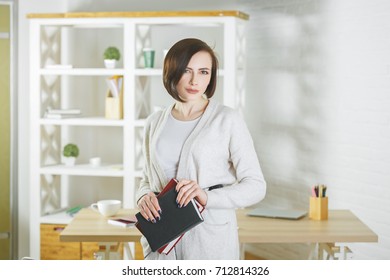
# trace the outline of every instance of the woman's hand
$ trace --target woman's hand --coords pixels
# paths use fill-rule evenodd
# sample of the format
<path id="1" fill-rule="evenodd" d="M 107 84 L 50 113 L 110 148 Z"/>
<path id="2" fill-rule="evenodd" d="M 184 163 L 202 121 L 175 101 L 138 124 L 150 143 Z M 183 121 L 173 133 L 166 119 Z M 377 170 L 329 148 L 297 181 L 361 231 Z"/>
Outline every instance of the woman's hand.
<path id="1" fill-rule="evenodd" d="M 149 192 L 149 193 L 143 196 L 138 202 L 138 207 L 142 216 L 149 221 L 153 223 L 161 219 L 160 215 L 161 213 L 161 209 L 158 202 L 156 195 L 152 192 Z"/>
<path id="2" fill-rule="evenodd" d="M 207 202 L 207 195 L 205 191 L 194 181 L 183 179 L 185 180 L 180 180 L 176 186 L 176 190 L 178 193 L 177 198 L 177 202 L 179 206 L 179 207 L 183 207 L 187 205 L 190 201 L 191 199 L 196 198 L 198 202 L 204 206 Z"/>

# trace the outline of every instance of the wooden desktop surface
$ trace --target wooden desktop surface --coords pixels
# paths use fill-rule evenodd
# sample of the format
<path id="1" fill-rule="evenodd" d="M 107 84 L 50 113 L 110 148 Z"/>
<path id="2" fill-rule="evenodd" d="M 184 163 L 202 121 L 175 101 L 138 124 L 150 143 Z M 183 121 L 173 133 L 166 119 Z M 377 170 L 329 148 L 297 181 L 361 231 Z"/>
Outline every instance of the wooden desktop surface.
<path id="1" fill-rule="evenodd" d="M 60 241 L 81 242 L 137 242 L 140 240 L 141 234 L 136 227 L 129 228 L 125 228 L 108 224 L 108 219 L 90 208 L 85 208 L 80 210 L 60 234 Z M 127 217 L 138 212 L 138 211 L 131 209 L 121 209 L 115 217 L 117 218 L 122 217 Z"/>
<path id="2" fill-rule="evenodd" d="M 241 243 L 316 243 L 357 242 L 378 242 L 378 236 L 367 226 L 362 222 L 350 210 L 330 210 L 328 214 L 328 220 L 317 221 L 309 219 L 308 216 L 298 220 L 293 220 L 255 217 L 248 217 L 245 210 L 237 210 L 237 218 L 239 226 L 239 237 Z"/>
<path id="3" fill-rule="evenodd" d="M 247 216 L 245 209 L 237 210 L 237 215 L 239 230 L 239 238 L 241 243 L 311 243 L 362 242 L 378 242 L 378 236 L 368 227 L 363 223 L 350 210 L 329 210 L 329 220 L 321 221 L 310 220 L 307 216 L 299 220 L 292 220 L 252 217 Z M 77 242 L 138 242 L 142 234 L 135 228 L 125 228 L 108 224 L 106 218 L 88 207 L 80 211 L 66 227 L 60 235 L 60 241 Z M 115 216 L 120 217 L 125 217 L 136 213 L 138 210 L 130 209 L 123 209 Z"/>

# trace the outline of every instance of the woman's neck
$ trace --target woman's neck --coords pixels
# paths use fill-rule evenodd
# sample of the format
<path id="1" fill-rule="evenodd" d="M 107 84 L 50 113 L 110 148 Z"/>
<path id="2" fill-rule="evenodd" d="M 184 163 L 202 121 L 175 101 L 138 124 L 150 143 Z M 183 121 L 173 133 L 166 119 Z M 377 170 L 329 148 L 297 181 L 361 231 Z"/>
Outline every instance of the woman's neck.
<path id="1" fill-rule="evenodd" d="M 181 102 L 177 101 L 172 110 L 172 114 L 174 118 L 182 121 L 186 121 L 193 120 L 201 116 L 205 110 L 210 100 L 203 98 L 200 99 L 192 102 Z"/>

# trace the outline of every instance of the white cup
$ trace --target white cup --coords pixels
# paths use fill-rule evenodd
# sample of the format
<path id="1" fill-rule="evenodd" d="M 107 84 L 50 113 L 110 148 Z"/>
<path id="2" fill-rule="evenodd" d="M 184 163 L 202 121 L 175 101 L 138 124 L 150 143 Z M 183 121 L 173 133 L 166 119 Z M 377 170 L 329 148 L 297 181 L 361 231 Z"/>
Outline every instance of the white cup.
<path id="1" fill-rule="evenodd" d="M 100 213 L 104 216 L 106 216 L 106 217 L 115 215 L 119 210 L 121 207 L 121 201 L 119 200 L 101 200 L 96 203 L 91 204 L 90 208 L 91 207 L 94 210 Z"/>
<path id="2" fill-rule="evenodd" d="M 92 159 L 91 157 L 89 161 L 91 165 L 95 167 L 100 166 L 101 162 L 101 158 L 99 157 L 93 157 Z"/>

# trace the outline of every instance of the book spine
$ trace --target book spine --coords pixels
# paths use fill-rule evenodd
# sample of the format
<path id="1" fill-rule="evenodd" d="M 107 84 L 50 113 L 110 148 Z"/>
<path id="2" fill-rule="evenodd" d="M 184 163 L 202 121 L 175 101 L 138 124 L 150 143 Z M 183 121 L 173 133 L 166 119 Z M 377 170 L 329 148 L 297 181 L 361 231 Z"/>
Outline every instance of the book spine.
<path id="1" fill-rule="evenodd" d="M 47 113 L 54 114 L 62 114 L 66 115 L 67 114 L 76 114 L 76 115 L 81 113 L 81 110 L 79 109 L 49 109 L 48 108 Z"/>
<path id="2" fill-rule="evenodd" d="M 50 119 L 57 119 L 70 118 L 74 118 L 79 116 L 79 114 L 60 114 L 50 113 L 46 113 L 44 117 Z"/>

